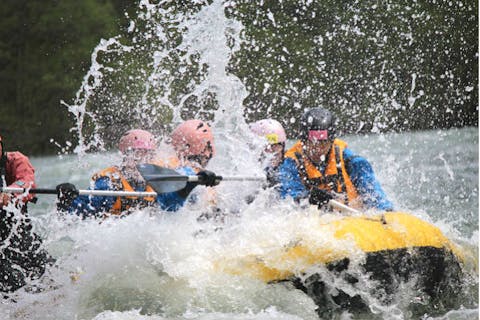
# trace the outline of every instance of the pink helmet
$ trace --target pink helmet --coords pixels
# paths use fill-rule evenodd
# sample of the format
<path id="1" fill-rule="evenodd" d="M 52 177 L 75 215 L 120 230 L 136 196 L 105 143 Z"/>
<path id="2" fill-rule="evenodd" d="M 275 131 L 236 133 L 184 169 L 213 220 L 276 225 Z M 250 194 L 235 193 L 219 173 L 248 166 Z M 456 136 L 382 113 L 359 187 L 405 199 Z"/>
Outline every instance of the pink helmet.
<path id="1" fill-rule="evenodd" d="M 199 155 L 210 157 L 215 154 L 214 141 L 212 130 L 206 123 L 200 120 L 187 120 L 178 126 L 171 134 L 172 144 L 175 150 L 180 156 L 185 157 Z"/>
<path id="2" fill-rule="evenodd" d="M 141 149 L 150 150 L 156 150 L 156 145 L 154 136 L 149 132 L 144 130 L 138 129 L 134 129 L 128 131 L 120 138 L 118 146 L 119 150 L 123 153 L 129 150 Z"/>
<path id="3" fill-rule="evenodd" d="M 286 139 L 286 134 L 284 129 L 282 125 L 278 121 L 271 119 L 262 119 L 251 124 L 250 127 L 253 132 L 259 136 L 265 137 L 271 145 L 272 144 L 281 143 L 285 143 Z"/>

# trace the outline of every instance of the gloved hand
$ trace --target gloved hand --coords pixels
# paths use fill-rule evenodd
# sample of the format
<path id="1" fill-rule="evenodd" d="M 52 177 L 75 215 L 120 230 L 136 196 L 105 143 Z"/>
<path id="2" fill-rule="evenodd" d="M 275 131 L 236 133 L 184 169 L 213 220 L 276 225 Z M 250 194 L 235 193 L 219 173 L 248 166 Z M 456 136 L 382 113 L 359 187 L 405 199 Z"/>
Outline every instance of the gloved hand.
<path id="1" fill-rule="evenodd" d="M 269 167 L 265 169 L 267 181 L 267 187 L 272 187 L 279 184 L 279 182 L 278 171 L 271 167 Z"/>
<path id="2" fill-rule="evenodd" d="M 7 205 L 11 198 L 11 196 L 9 194 L 5 193 L 0 193 L 0 208 L 2 208 Z"/>
<path id="3" fill-rule="evenodd" d="M 311 190 L 309 199 L 309 203 L 311 204 L 318 205 L 319 208 L 328 203 L 333 197 L 330 193 L 324 190 L 317 188 L 315 188 Z"/>
<path id="4" fill-rule="evenodd" d="M 58 203 L 57 205 L 58 209 L 63 210 L 68 210 L 68 209 L 71 205 L 72 204 L 74 199 L 79 195 L 79 192 L 75 185 L 74 185 L 70 183 L 62 183 L 58 185 L 57 184 L 56 188 L 58 199 Z"/>
<path id="5" fill-rule="evenodd" d="M 218 185 L 220 182 L 221 178 L 216 175 L 216 174 L 212 172 L 207 170 L 202 170 L 204 171 L 200 171 L 197 175 L 199 178 L 199 184 L 200 184 L 211 187 L 214 186 Z"/>

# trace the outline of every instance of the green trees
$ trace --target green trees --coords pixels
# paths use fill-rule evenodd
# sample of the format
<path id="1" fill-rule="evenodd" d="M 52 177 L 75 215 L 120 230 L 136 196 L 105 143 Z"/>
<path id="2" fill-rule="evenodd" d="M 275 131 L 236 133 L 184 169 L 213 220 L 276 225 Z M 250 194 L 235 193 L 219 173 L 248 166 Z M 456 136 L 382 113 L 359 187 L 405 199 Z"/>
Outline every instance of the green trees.
<path id="1" fill-rule="evenodd" d="M 245 106 L 255 106 L 254 117 L 267 114 L 279 118 L 288 126 L 293 119 L 297 119 L 304 108 L 320 105 L 332 109 L 339 115 L 349 132 L 423 129 L 470 125 L 476 125 L 478 120 L 478 2 L 465 0 L 452 2 L 431 0 L 405 1 L 392 0 L 384 1 L 356 1 L 350 2 L 329 0 L 315 1 L 304 0 L 262 1 L 253 7 L 249 1 L 239 0 L 229 11 L 244 24 L 246 41 L 237 56 L 235 72 L 247 86 L 250 95 L 245 102 Z"/>
<path id="2" fill-rule="evenodd" d="M 35 1 L 21 0 L 0 1 L 0 88 L 0 132 L 5 138 L 8 150 L 18 149 L 30 154 L 52 153 L 56 151 L 51 139 L 63 145 L 66 139 L 70 139 L 69 130 L 72 126 L 66 107 L 60 105 L 60 99 L 68 100 L 73 97 L 80 84 L 82 77 L 89 68 L 91 50 L 103 36 L 107 38 L 118 32 L 117 16 L 110 1 L 90 0 Z"/>
<path id="3" fill-rule="evenodd" d="M 244 103 L 249 121 L 270 116 L 282 121 L 292 131 L 304 108 L 320 105 L 330 108 L 339 115 L 348 132 L 422 129 L 469 125 L 478 125 L 478 2 L 469 0 L 451 1 L 428 0 L 402 1 L 397 0 L 377 1 L 292 0 L 264 1 L 233 0 L 225 2 L 228 15 L 243 22 L 243 43 L 228 69 L 238 76 L 250 93 Z M 157 67 L 153 63 L 153 52 L 163 47 L 173 48 L 181 42 L 182 30 L 168 28 L 165 41 L 148 36 L 148 20 L 134 20 L 139 33 L 146 36 L 136 38 L 120 27 L 126 25 L 125 10 L 134 18 L 138 1 L 123 0 L 43 1 L 8 0 L 0 2 L 0 133 L 4 136 L 8 149 L 18 149 L 28 154 L 44 154 L 59 151 L 52 140 L 62 146 L 76 138 L 69 130 L 73 125 L 71 116 L 59 101 L 71 102 L 91 64 L 90 55 L 100 39 L 121 34 L 121 42 L 137 49 L 116 60 L 114 52 L 98 58 L 114 68 L 105 72 L 103 84 L 89 103 L 89 110 L 99 119 L 98 123 L 105 138 L 114 141 L 119 130 L 146 116 L 155 127 L 171 118 L 168 107 L 160 97 L 168 91 L 170 103 L 175 104 L 182 100 L 205 69 L 195 61 L 187 66 L 176 60 L 175 49 Z M 214 94 L 196 99 L 193 95 L 186 100 L 183 108 L 195 115 L 200 105 L 202 110 L 216 108 Z M 171 8 L 164 14 L 198 10 L 203 3 L 189 1 L 167 2 Z M 156 67 L 171 79 L 165 82 L 161 75 L 150 84 L 145 94 L 145 81 Z M 121 117 L 126 112 L 132 112 L 129 118 Z"/>

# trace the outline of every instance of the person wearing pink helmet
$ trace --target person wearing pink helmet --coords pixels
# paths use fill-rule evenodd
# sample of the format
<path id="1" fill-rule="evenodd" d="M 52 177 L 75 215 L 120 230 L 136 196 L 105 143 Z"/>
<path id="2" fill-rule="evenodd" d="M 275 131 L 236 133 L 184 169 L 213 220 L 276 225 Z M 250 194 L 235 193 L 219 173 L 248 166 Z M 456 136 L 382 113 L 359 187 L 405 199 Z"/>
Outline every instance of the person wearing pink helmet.
<path id="1" fill-rule="evenodd" d="M 119 140 L 118 147 L 123 156 L 121 164 L 117 166 L 112 166 L 97 173 L 92 177 L 94 190 L 137 191 L 142 191 L 155 192 L 152 188 L 146 184 L 136 167 L 138 164 L 151 162 L 156 152 L 156 141 L 154 137 L 150 132 L 139 129 L 134 129 L 126 132 Z M 156 199 L 152 197 L 124 197 L 102 196 L 78 196 L 78 191 L 74 185 L 67 183 L 57 185 L 57 190 L 59 194 L 59 199 L 58 208 L 62 211 L 67 211 L 71 213 L 75 213 L 84 217 L 104 215 L 104 213 L 116 215 L 124 214 L 132 208 L 145 207 L 155 205 Z"/>
<path id="2" fill-rule="evenodd" d="M 265 146 L 260 159 L 263 162 L 266 158 L 270 158 L 268 165 L 264 168 L 267 178 L 267 186 L 272 187 L 278 185 L 278 170 L 284 159 L 285 147 L 287 138 L 283 126 L 277 121 L 273 119 L 262 119 L 251 124 L 250 127 L 253 133 L 265 139 Z"/>
<path id="3" fill-rule="evenodd" d="M 264 146 L 259 160 L 264 164 L 267 158 L 268 162 L 264 168 L 267 179 L 267 183 L 263 185 L 263 189 L 272 188 L 278 188 L 279 181 L 278 176 L 278 169 L 284 159 L 285 144 L 287 139 L 285 131 L 282 125 L 277 121 L 273 119 L 261 119 L 249 125 L 252 132 L 264 140 Z M 257 190 L 246 197 L 246 202 L 249 204 L 253 202 L 258 194 L 259 190 Z"/>
<path id="4" fill-rule="evenodd" d="M 276 169 L 282 162 L 284 158 L 285 147 L 286 139 L 286 134 L 284 129 L 282 125 L 277 121 L 273 119 L 262 119 L 251 124 L 250 129 L 257 135 L 261 137 L 265 138 L 267 143 L 263 152 L 262 156 L 262 160 L 267 156 L 271 156 L 270 162 L 268 168 L 272 169 Z"/>
<path id="5" fill-rule="evenodd" d="M 177 157 L 169 160 L 167 164 L 159 163 L 186 175 L 198 175 L 201 179 L 203 185 L 210 187 L 217 185 L 219 181 L 214 173 L 205 169 L 209 161 L 215 154 L 214 139 L 211 127 L 204 121 L 195 119 L 191 119 L 183 122 L 174 129 L 170 137 L 172 146 L 175 151 Z M 182 206 L 191 192 L 198 184 L 189 182 L 185 188 L 177 192 L 166 194 L 159 195 L 162 209 L 173 211 Z M 205 194 L 205 198 L 209 204 L 215 204 L 215 194 L 213 189 L 208 188 L 207 194 Z"/>
<path id="6" fill-rule="evenodd" d="M 155 197 L 123 197 L 101 196 L 78 196 L 78 191 L 73 184 L 64 183 L 57 186 L 59 197 L 58 208 L 62 211 L 66 211 L 86 217 L 103 215 L 105 213 L 113 215 L 125 214 L 136 208 L 155 206 L 168 211 L 176 211 L 182 206 L 190 193 L 197 184 L 189 182 L 184 189 L 176 192 L 159 194 Z M 94 175 L 92 179 L 95 190 L 134 191 L 140 191 L 155 192 L 144 180 L 137 168 L 137 164 L 148 163 L 154 163 L 153 159 L 156 151 L 156 142 L 154 136 L 145 130 L 135 129 L 127 132 L 120 138 L 118 148 L 124 157 L 120 166 L 113 166 L 103 170 Z M 190 166 L 185 165 L 175 169 L 181 174 L 188 175 L 198 175 L 202 177 L 202 183 L 208 186 L 218 185 L 216 175 L 206 170 L 196 171 Z"/>
<path id="7" fill-rule="evenodd" d="M 215 154 L 214 139 L 212 131 L 208 124 L 200 120 L 192 119 L 184 122 L 175 128 L 171 135 L 172 145 L 179 159 L 183 163 L 188 163 L 197 168 L 204 168 Z"/>
<path id="8" fill-rule="evenodd" d="M 156 150 L 156 140 L 150 132 L 139 129 L 135 129 L 127 132 L 121 137 L 118 144 L 118 148 L 123 155 L 124 155 L 122 163 L 120 167 L 121 171 L 126 178 L 135 182 L 143 180 L 140 174 L 136 168 L 137 164 L 150 162 L 154 157 Z"/>

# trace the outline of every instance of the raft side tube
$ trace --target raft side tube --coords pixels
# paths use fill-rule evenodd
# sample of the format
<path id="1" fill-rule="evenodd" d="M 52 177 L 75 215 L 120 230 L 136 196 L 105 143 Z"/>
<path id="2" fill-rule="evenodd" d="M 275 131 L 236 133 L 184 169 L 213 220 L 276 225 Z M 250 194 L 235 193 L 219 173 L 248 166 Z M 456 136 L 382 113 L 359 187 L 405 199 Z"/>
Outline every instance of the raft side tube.
<path id="1" fill-rule="evenodd" d="M 447 238 L 443 234 L 438 228 L 410 214 L 399 212 L 390 212 L 375 216 L 361 216 L 343 217 L 326 223 L 316 217 L 312 217 L 312 222 L 317 224 L 318 235 L 323 239 L 316 243 L 307 240 L 311 235 L 298 239 L 289 247 L 269 248 L 268 255 L 250 255 L 220 260 L 214 264 L 216 270 L 234 275 L 251 277 L 266 282 L 271 282 L 287 280 L 298 274 L 303 273 L 312 266 L 321 264 L 326 265 L 347 258 L 356 260 L 364 258 L 365 254 L 378 252 L 379 253 L 410 250 L 418 248 L 436 248 L 447 253 L 451 252 L 457 261 L 463 262 L 464 258 L 461 250 Z"/>

